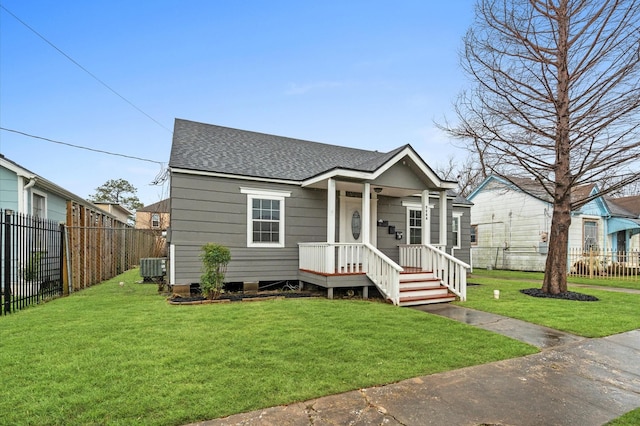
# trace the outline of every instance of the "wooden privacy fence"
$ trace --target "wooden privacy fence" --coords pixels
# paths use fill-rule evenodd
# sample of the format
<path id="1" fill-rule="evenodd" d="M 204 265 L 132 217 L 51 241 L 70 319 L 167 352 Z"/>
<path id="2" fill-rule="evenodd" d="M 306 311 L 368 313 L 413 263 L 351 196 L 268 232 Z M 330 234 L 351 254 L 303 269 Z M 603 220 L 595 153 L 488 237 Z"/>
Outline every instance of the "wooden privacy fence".
<path id="1" fill-rule="evenodd" d="M 87 287 L 113 277 L 139 264 L 141 258 L 150 257 L 157 257 L 161 255 L 156 235 L 149 230 L 135 229 L 129 225 L 100 210 L 95 210 L 73 202 L 69 202 L 67 210 L 67 225 L 65 229 L 66 257 L 65 268 L 68 281 L 66 288 L 77 290 Z"/>
<path id="2" fill-rule="evenodd" d="M 636 251 L 624 252 L 625 251 L 597 250 L 569 249 L 569 257 L 568 261 L 569 269 L 568 275 L 574 276 L 594 278 L 629 279 L 638 279 L 640 266 L 640 252 Z"/>
<path id="3" fill-rule="evenodd" d="M 139 264 L 141 258 L 150 257 L 156 257 L 156 237 L 148 231 L 130 228 L 80 227 L 65 227 L 67 244 L 66 266 L 68 270 L 69 286 L 75 290 L 82 289 L 111 278 Z"/>

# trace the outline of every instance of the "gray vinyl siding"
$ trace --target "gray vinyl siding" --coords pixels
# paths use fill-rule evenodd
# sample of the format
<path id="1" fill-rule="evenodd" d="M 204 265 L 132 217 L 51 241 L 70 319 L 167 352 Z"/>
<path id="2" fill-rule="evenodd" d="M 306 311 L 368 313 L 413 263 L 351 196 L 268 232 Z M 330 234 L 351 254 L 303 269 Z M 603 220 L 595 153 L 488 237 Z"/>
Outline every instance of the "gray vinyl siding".
<path id="1" fill-rule="evenodd" d="M 399 250 L 398 246 L 405 243 L 406 239 L 400 240 L 395 240 L 395 234 L 389 234 L 388 226 L 396 226 L 396 231 L 401 231 L 406 234 L 406 210 L 401 203 L 402 199 L 398 198 L 379 196 L 378 201 L 377 214 L 378 218 L 389 222 L 387 227 L 377 227 L 377 248 L 394 261 L 397 261 L 399 257 Z"/>
<path id="2" fill-rule="evenodd" d="M 396 230 L 403 232 L 403 240 L 395 240 L 395 234 L 389 234 L 387 226 L 377 228 L 377 246 L 384 254 L 396 261 L 399 257 L 399 245 L 408 243 L 408 236 L 406 207 L 402 205 L 402 201 L 420 202 L 419 198 L 397 198 L 378 196 L 378 218 L 387 221 L 389 226 L 395 226 Z M 454 251 L 455 257 L 468 264 L 470 260 L 470 207 L 454 206 L 452 200 L 447 200 L 447 243 L 446 252 L 450 254 L 454 244 L 451 224 L 453 217 L 453 211 L 462 212 L 461 223 L 461 248 Z M 430 230 L 432 244 L 439 244 L 440 216 L 439 198 L 430 198 L 429 203 L 434 206 L 430 211 L 431 215 Z"/>
<path id="3" fill-rule="evenodd" d="M 233 179 L 172 173 L 171 210 L 171 242 L 175 247 L 175 277 L 177 283 L 199 282 L 201 272 L 200 248 L 209 241 L 230 247 L 232 259 L 227 270 L 226 281 L 253 281 L 296 280 L 298 271 L 298 242 L 311 242 L 326 241 L 326 192 L 321 190 L 303 189 L 295 185 L 272 184 Z M 247 247 L 247 195 L 241 193 L 241 187 L 268 190 L 291 191 L 291 196 L 285 199 L 284 219 L 285 223 L 285 248 L 273 248 Z"/>

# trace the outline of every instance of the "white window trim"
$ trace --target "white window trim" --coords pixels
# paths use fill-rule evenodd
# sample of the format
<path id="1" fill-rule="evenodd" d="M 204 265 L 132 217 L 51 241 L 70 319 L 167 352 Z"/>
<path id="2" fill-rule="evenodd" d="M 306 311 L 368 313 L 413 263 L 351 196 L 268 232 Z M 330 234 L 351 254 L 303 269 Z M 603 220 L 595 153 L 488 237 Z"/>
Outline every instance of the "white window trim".
<path id="1" fill-rule="evenodd" d="M 410 234 L 409 230 L 410 218 L 410 210 L 422 210 L 422 204 L 420 203 L 408 201 L 402 201 L 402 206 L 406 207 L 406 216 L 405 220 L 406 228 L 406 244 L 410 244 Z M 422 227 L 427 226 L 427 229 L 430 229 L 431 223 L 431 211 L 435 206 L 432 204 L 427 204 L 426 220 L 422 217 Z M 432 243 L 429 240 L 426 244 Z M 425 244 L 425 242 L 423 240 L 422 244 Z"/>
<path id="2" fill-rule="evenodd" d="M 454 242 L 453 248 L 458 249 L 460 249 L 462 245 L 462 237 L 461 239 L 462 231 L 461 227 L 462 223 L 462 219 L 463 213 L 461 212 L 452 212 L 452 216 L 453 220 L 457 220 L 458 228 L 457 237 L 457 241 Z M 476 238 L 477 240 L 477 236 L 476 234 Z"/>
<path id="3" fill-rule="evenodd" d="M 44 201 L 43 211 L 43 215 L 40 219 L 47 219 L 48 213 L 48 201 L 47 194 L 43 192 L 39 191 L 35 189 L 31 189 L 30 202 L 30 213 L 33 217 L 34 215 L 34 195 L 36 195 L 42 197 Z"/>
<path id="4" fill-rule="evenodd" d="M 241 193 L 247 195 L 247 210 L 246 214 L 247 220 L 247 247 L 268 248 L 281 248 L 285 247 L 285 199 L 291 196 L 291 191 L 267 190 L 255 188 L 240 187 Z M 280 202 L 279 239 L 279 243 L 257 243 L 253 241 L 253 229 L 252 204 L 254 199 L 263 199 L 276 200 Z"/>

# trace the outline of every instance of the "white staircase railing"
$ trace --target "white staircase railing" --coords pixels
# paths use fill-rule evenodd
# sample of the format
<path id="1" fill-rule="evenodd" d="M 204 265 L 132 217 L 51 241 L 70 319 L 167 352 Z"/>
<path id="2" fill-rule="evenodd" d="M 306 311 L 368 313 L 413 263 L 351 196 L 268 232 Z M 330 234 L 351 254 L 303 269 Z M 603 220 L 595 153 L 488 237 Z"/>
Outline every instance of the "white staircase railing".
<path id="1" fill-rule="evenodd" d="M 395 305 L 399 305 L 399 288 L 401 267 L 372 245 L 357 243 L 329 243 L 320 242 L 316 243 L 299 243 L 299 269 L 325 274 L 346 273 L 365 273 L 384 295 L 392 301 Z"/>
<path id="2" fill-rule="evenodd" d="M 471 267 L 467 264 L 452 256 L 440 249 L 432 245 L 426 244 L 420 245 L 399 245 L 400 255 L 399 254 L 400 265 L 432 271 L 450 291 L 458 296 L 462 301 L 466 301 L 466 284 L 467 272 Z"/>
<path id="3" fill-rule="evenodd" d="M 365 244 L 366 268 L 366 273 L 369 278 L 386 297 L 391 300 L 393 304 L 399 306 L 400 302 L 400 274 L 404 269 L 394 262 L 383 253 L 373 246 L 369 244 Z"/>

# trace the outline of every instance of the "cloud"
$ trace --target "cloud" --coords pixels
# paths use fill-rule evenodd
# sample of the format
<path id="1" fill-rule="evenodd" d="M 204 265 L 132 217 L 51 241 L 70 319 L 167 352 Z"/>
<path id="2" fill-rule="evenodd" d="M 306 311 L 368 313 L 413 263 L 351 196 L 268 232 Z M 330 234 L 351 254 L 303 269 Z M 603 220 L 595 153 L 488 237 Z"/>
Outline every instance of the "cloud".
<path id="1" fill-rule="evenodd" d="M 288 88 L 285 92 L 286 95 L 302 95 L 314 91 L 331 88 L 341 87 L 345 85 L 345 83 L 336 81 L 319 81 L 316 82 L 305 84 L 290 83 Z"/>

